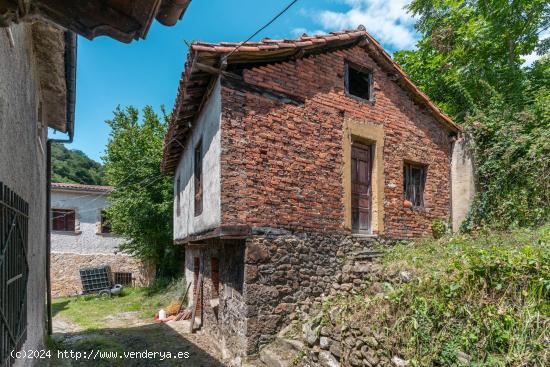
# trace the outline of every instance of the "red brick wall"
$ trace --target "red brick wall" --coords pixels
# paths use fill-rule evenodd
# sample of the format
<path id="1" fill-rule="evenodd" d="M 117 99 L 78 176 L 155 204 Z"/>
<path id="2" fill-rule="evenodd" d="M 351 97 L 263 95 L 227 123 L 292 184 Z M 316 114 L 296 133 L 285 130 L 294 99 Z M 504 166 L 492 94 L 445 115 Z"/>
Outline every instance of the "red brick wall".
<path id="1" fill-rule="evenodd" d="M 296 96 L 306 101 L 300 105 L 283 103 L 275 99 L 223 86 L 222 91 L 222 223 L 227 225 L 242 224 L 322 231 L 342 230 L 344 218 L 342 177 L 343 167 L 342 149 L 344 119 L 384 126 L 385 131 L 384 154 L 385 195 L 384 202 L 384 234 L 398 238 L 413 237 L 429 233 L 432 220 L 436 218 L 447 218 L 450 214 L 450 151 L 448 133 L 424 108 L 415 104 L 404 90 L 399 87 L 359 46 L 345 50 L 312 56 L 300 60 L 278 63 L 244 70 L 243 75 L 247 83 Z M 414 211 L 403 207 L 403 160 L 410 160 L 429 165 L 424 199 L 426 211 Z M 374 76 L 374 103 L 365 103 L 344 95 L 344 70 L 345 60 L 370 68 Z"/>

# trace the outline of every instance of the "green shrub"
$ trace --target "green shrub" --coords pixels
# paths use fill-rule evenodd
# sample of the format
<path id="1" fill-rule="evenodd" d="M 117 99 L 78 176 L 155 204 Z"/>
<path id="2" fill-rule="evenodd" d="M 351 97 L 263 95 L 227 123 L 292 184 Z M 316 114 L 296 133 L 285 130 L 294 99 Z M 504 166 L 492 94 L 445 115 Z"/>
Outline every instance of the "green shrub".
<path id="1" fill-rule="evenodd" d="M 503 99 L 497 96 L 492 99 L 487 109 L 468 116 L 465 121 L 465 130 L 473 139 L 478 192 L 474 201 L 469 218 L 464 224 L 464 229 L 488 226 L 493 228 L 502 229 L 526 226 L 535 227 L 547 222 L 550 218 L 550 89 L 546 83 L 546 87 L 530 87 L 524 97 L 530 102 L 518 110 L 513 108 Z M 547 56 L 536 63 L 532 70 L 533 78 L 527 85 L 542 81 L 550 82 L 550 57 Z"/>
<path id="2" fill-rule="evenodd" d="M 432 221 L 431 230 L 432 228 L 432 236 L 436 239 L 438 239 L 442 237 L 446 234 L 447 230 L 447 226 L 446 222 L 440 219 L 437 219 Z"/>
<path id="3" fill-rule="evenodd" d="M 383 337 L 383 348 L 391 355 L 400 355 L 410 361 L 412 366 L 457 366 L 459 355 L 468 355 L 472 366 L 550 366 L 550 355 L 547 350 L 550 342 L 550 224 L 535 231 L 520 230 L 498 233 L 490 232 L 457 236 L 444 240 L 397 244 L 382 259 L 382 271 L 371 276 L 374 282 L 386 284 L 383 296 L 374 292 L 347 297 L 341 296 L 326 301 L 329 306 L 339 305 L 342 323 L 367 324 L 372 332 Z M 410 282 L 392 282 L 392 275 L 397 269 L 406 270 L 415 275 Z"/>

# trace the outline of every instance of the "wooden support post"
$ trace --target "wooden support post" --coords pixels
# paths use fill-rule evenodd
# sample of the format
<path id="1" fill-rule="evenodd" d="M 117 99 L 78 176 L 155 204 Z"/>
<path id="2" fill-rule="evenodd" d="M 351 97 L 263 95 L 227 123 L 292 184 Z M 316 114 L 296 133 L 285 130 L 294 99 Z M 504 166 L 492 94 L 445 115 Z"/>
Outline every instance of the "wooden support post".
<path id="1" fill-rule="evenodd" d="M 201 302 L 202 294 L 202 271 L 201 273 L 200 271 L 196 287 L 197 286 L 198 287 L 195 293 L 195 297 L 194 297 L 192 313 L 190 323 L 190 333 L 193 333 L 194 325 L 198 303 Z M 202 319 L 201 322 L 202 324 Z"/>
<path id="2" fill-rule="evenodd" d="M 180 306 L 177 313 L 180 314 L 178 313 L 182 312 L 185 300 L 188 294 L 190 287 L 192 283 L 189 283 L 183 296 L 181 299 Z"/>

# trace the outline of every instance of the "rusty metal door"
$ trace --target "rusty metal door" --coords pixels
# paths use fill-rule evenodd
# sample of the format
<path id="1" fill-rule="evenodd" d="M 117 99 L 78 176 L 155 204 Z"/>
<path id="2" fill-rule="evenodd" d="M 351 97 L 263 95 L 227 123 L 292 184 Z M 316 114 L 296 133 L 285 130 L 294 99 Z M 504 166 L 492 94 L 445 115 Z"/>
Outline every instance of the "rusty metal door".
<path id="1" fill-rule="evenodd" d="M 353 143 L 352 148 L 352 228 L 353 232 L 358 233 L 371 234 L 372 205 L 372 146 L 355 143 Z"/>

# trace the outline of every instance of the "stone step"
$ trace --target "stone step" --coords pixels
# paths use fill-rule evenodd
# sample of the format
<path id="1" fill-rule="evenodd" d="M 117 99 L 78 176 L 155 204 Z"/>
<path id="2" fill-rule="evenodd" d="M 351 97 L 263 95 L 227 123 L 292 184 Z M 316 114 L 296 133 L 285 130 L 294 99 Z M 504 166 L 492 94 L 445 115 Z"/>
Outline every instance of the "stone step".
<path id="1" fill-rule="evenodd" d="M 260 350 L 259 359 L 267 366 L 272 367 L 287 367 L 292 366 L 297 355 L 304 349 L 304 345 L 301 341 L 282 338 L 276 338 L 275 341 Z"/>
<path id="2" fill-rule="evenodd" d="M 378 251 L 364 250 L 366 251 L 361 251 L 355 252 L 351 254 L 351 258 L 355 260 L 369 260 L 380 257 L 384 255 L 384 251 Z"/>

